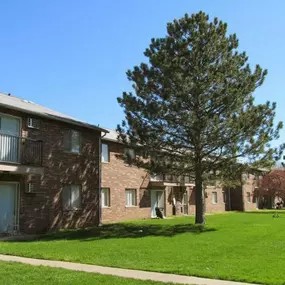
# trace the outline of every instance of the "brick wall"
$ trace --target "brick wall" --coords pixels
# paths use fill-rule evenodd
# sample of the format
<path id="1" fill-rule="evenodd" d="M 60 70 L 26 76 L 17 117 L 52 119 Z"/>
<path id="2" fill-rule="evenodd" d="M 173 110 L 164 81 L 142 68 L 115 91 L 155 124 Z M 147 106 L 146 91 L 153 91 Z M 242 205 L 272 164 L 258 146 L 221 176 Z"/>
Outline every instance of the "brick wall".
<path id="1" fill-rule="evenodd" d="M 150 209 L 150 190 L 147 189 L 148 183 L 148 177 L 145 171 L 134 166 L 130 166 L 124 163 L 125 162 L 116 156 L 123 153 L 124 153 L 124 146 L 118 143 L 107 141 L 103 141 L 109 145 L 109 162 L 106 163 L 102 162 L 102 180 L 101 182 L 102 188 L 110 188 L 110 208 L 102 208 L 102 221 L 106 222 L 135 219 L 150 217 L 151 212 Z M 126 207 L 125 198 L 125 189 L 136 189 L 137 193 L 137 207 Z"/>
<path id="2" fill-rule="evenodd" d="M 99 221 L 99 201 L 98 196 L 99 190 L 99 144 L 100 132 L 91 130 L 52 120 L 40 118 L 40 130 L 31 129 L 27 127 L 27 117 L 37 118 L 34 116 L 1 108 L 0 112 L 16 116 L 22 118 L 22 136 L 43 140 L 43 160 L 44 174 L 39 177 L 37 187 L 36 193 L 25 193 L 25 185 L 30 177 L 10 174 L 10 179 L 14 181 L 21 180 L 20 189 L 20 225 L 21 231 L 28 233 L 40 233 L 51 229 L 84 227 L 97 225 Z M 78 184 L 82 185 L 82 197 L 81 209 L 76 211 L 64 211 L 62 207 L 62 189 L 65 184 Z M 63 145 L 63 134 L 66 129 L 78 130 L 81 134 L 81 142 L 82 150 L 80 154 L 70 153 L 64 152 Z M 0 177 L 2 181 L 5 179 Z"/>
<path id="3" fill-rule="evenodd" d="M 251 173 L 246 181 L 244 181 L 242 188 L 243 202 L 244 200 L 243 206 L 244 206 L 243 210 L 245 211 L 256 210 L 257 208 L 257 200 L 255 188 L 256 185 L 255 176 L 253 175 Z M 249 193 L 249 200 L 247 195 L 247 193 Z"/>

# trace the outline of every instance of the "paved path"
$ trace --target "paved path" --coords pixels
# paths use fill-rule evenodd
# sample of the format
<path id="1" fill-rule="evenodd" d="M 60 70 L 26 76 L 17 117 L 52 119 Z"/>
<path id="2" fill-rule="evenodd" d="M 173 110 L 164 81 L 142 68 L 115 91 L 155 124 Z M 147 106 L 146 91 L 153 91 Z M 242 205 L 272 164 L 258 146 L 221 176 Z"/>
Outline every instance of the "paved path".
<path id="1" fill-rule="evenodd" d="M 29 258 L 20 257 L 16 256 L 2 255 L 0 253 L 0 261 L 14 262 L 18 262 L 36 266 L 47 266 L 51 267 L 62 268 L 77 271 L 82 271 L 92 273 L 96 273 L 108 275 L 112 275 L 126 278 L 130 278 L 144 280 L 150 280 L 164 282 L 171 282 L 181 284 L 210 285 L 254 285 L 252 284 L 244 283 L 227 281 L 217 280 L 179 275 L 150 272 L 138 270 L 132 270 L 115 268 L 84 264 L 67 262 L 46 260 Z"/>

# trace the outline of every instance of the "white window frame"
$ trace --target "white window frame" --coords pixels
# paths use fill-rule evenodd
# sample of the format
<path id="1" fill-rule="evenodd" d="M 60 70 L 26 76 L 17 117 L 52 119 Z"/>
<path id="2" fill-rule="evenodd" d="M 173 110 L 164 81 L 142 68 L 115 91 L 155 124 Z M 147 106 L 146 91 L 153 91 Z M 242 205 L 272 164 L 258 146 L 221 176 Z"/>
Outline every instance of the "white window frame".
<path id="1" fill-rule="evenodd" d="M 108 163 L 110 161 L 109 146 L 107 143 L 102 143 L 101 146 L 101 161 L 104 163 Z"/>
<path id="2" fill-rule="evenodd" d="M 107 187 L 101 189 L 101 202 L 102 208 L 109 208 L 110 206 L 110 188 L 105 188 Z M 105 202 L 105 197 L 107 194 L 107 205 Z"/>
<path id="3" fill-rule="evenodd" d="M 64 185 L 63 189 L 62 198 L 63 209 L 66 210 L 80 210 L 82 206 L 82 186 L 78 184 L 70 184 L 68 185 Z M 77 201 L 72 201 L 73 197 L 72 198 L 73 191 L 75 191 L 78 190 L 79 201 L 78 202 L 79 205 L 76 205 L 72 204 L 76 202 Z M 68 194 L 69 197 L 67 198 L 70 200 L 65 201 L 65 195 Z M 64 193 L 64 192 L 68 192 L 68 193 Z"/>
<path id="4" fill-rule="evenodd" d="M 137 205 L 137 190 L 135 189 L 125 189 L 125 201 L 126 207 L 136 207 Z M 131 198 L 127 197 L 130 196 Z M 130 195 L 127 194 L 132 194 Z"/>
<path id="5" fill-rule="evenodd" d="M 81 153 L 81 133 L 79 131 L 75 130 L 65 130 L 66 133 L 64 135 L 64 147 L 65 151 L 73 153 L 77 153 L 77 154 Z M 78 150 L 73 144 L 73 137 L 76 133 L 78 137 Z"/>
<path id="6" fill-rule="evenodd" d="M 218 202 L 218 195 L 217 191 L 212 191 L 212 204 L 217 204 Z"/>

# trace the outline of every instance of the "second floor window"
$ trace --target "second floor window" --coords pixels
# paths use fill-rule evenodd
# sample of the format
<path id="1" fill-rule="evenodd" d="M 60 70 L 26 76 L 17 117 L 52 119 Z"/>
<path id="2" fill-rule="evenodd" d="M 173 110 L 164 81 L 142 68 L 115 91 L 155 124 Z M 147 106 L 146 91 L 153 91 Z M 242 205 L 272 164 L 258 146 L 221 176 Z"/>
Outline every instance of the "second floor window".
<path id="1" fill-rule="evenodd" d="M 80 153 L 81 147 L 81 137 L 79 132 L 74 130 L 65 130 L 64 135 L 64 150 L 69 152 L 76 153 Z"/>
<path id="2" fill-rule="evenodd" d="M 102 147 L 102 162 L 109 162 L 109 151 L 108 144 L 104 144 L 103 142 Z"/>
<path id="3" fill-rule="evenodd" d="M 129 148 L 125 148 L 124 150 L 124 154 L 130 158 L 130 159 L 134 159 L 135 157 L 135 153 L 134 149 Z"/>

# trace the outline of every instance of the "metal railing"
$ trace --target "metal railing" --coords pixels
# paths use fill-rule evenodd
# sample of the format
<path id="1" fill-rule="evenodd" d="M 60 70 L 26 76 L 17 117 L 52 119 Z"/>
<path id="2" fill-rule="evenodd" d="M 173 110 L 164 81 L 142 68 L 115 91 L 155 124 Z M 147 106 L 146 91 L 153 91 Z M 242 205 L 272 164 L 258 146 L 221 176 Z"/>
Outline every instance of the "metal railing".
<path id="1" fill-rule="evenodd" d="M 21 137 L 4 134 L 0 134 L 0 161 L 10 163 L 18 163 L 26 165 L 42 166 L 42 141 L 35 140 L 28 138 Z"/>
<path id="2" fill-rule="evenodd" d="M 150 181 L 155 182 L 165 182 L 181 184 L 191 184 L 195 182 L 188 176 L 184 176 L 168 175 L 161 175 L 163 174 L 157 175 L 154 174 L 150 176 Z"/>

